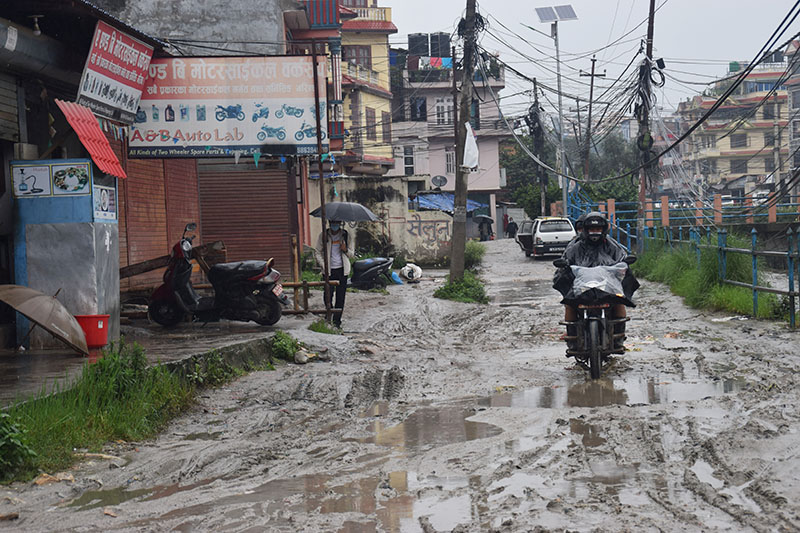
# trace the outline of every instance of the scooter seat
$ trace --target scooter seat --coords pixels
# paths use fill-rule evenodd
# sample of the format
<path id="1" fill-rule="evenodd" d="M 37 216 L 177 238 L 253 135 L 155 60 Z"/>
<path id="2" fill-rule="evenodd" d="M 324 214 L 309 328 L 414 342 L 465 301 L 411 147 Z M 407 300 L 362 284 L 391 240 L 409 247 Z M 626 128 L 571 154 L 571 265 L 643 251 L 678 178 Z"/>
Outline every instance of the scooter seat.
<path id="1" fill-rule="evenodd" d="M 223 283 L 231 281 L 238 281 L 254 277 L 266 271 L 266 261 L 254 260 L 237 262 L 223 263 L 213 265 L 209 271 L 208 275 L 209 281 L 213 284 Z"/>
<path id="2" fill-rule="evenodd" d="M 388 258 L 378 257 L 374 257 L 357 261 L 353 264 L 353 268 L 355 272 L 363 272 L 375 267 L 376 266 L 388 262 L 389 260 Z"/>

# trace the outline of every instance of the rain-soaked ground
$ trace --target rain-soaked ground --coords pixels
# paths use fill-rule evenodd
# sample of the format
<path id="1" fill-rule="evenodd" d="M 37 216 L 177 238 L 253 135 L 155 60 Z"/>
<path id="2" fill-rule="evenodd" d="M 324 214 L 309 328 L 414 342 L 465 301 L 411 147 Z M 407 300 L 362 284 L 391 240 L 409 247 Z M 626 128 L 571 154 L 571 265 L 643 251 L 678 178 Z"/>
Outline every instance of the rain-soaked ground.
<path id="1" fill-rule="evenodd" d="M 299 318 L 280 322 L 313 349 L 328 347 L 332 361 L 254 373 L 199 397 L 197 406 L 150 443 L 116 443 L 70 472 L 73 478 L 45 485 L 17 484 L 3 490 L 0 514 L 18 513 L 19 519 L 0 523 L 0 528 L 30 531 L 319 531 L 323 532 L 550 531 L 794 531 L 800 529 L 798 510 L 800 453 L 797 380 L 797 336 L 783 325 L 690 310 L 661 285 L 644 283 L 628 327 L 627 354 L 615 358 L 600 380 L 592 381 L 564 355 L 558 296 L 550 287 L 551 263 L 525 258 L 512 241 L 489 242 L 484 271 L 490 305 L 457 304 L 431 298 L 443 272 L 417 285 L 391 286 L 388 296 L 365 293 L 348 295 L 344 337 L 310 333 Z"/>

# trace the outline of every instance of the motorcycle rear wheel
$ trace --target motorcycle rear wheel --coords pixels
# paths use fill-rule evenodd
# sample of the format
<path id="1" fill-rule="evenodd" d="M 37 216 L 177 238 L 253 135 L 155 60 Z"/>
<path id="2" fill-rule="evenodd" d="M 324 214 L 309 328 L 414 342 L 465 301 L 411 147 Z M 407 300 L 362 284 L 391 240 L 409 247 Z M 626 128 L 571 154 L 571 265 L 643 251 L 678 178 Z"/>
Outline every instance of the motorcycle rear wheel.
<path id="1" fill-rule="evenodd" d="M 148 315 L 153 321 L 163 326 L 173 326 L 181 322 L 184 316 L 183 311 L 177 307 L 173 302 L 151 302 L 148 307 Z"/>
<path id="2" fill-rule="evenodd" d="M 595 320 L 591 320 L 589 323 L 589 344 L 590 374 L 592 379 L 597 379 L 600 377 L 602 368 L 601 347 L 601 343 L 599 322 Z"/>
<path id="3" fill-rule="evenodd" d="M 265 303 L 266 307 L 266 311 L 263 318 L 255 321 L 260 325 L 265 325 L 270 326 L 276 324 L 280 319 L 282 315 L 282 304 L 274 299 L 270 299 Z"/>

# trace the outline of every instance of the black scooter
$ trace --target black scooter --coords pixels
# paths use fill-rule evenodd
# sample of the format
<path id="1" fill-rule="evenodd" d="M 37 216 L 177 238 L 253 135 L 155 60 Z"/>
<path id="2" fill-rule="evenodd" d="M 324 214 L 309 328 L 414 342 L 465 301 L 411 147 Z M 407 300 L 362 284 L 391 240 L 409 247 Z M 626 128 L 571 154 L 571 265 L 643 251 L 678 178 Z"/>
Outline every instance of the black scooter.
<path id="1" fill-rule="evenodd" d="M 392 282 L 391 273 L 391 269 L 393 262 L 393 258 L 375 257 L 359 260 L 353 263 L 352 267 L 352 275 L 348 283 L 348 285 L 358 289 L 367 290 L 374 288 L 385 287 L 388 283 Z"/>
<path id="2" fill-rule="evenodd" d="M 164 326 L 171 326 L 181 322 L 186 315 L 191 315 L 196 320 L 206 322 L 217 321 L 221 318 L 242 321 L 253 321 L 262 325 L 272 325 L 278 322 L 282 314 L 282 307 L 290 302 L 279 283 L 280 273 L 272 268 L 273 258 L 266 261 L 255 260 L 216 264 L 209 269 L 208 278 L 214 289 L 214 296 L 201 298 L 194 289 L 191 282 L 192 267 L 191 263 L 192 243 L 195 236 L 187 237 L 186 233 L 197 228 L 196 223 L 188 223 L 179 242 L 174 245 L 163 279 L 163 284 L 156 289 L 151 296 L 148 308 L 150 319 Z"/>

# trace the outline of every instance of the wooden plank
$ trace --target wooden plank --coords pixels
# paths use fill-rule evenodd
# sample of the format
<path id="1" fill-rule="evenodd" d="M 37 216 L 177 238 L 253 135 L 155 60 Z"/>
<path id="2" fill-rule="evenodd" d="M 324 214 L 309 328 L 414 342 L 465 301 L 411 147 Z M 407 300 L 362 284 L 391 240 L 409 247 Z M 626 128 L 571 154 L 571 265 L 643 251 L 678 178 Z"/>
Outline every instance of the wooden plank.
<path id="1" fill-rule="evenodd" d="M 120 280 L 129 277 L 152 271 L 167 265 L 169 261 L 169 255 L 165 255 L 160 257 L 137 263 L 124 267 L 120 269 Z M 202 258 L 202 257 L 211 252 L 219 251 L 225 248 L 223 241 L 216 241 L 194 248 L 193 253 Z"/>

